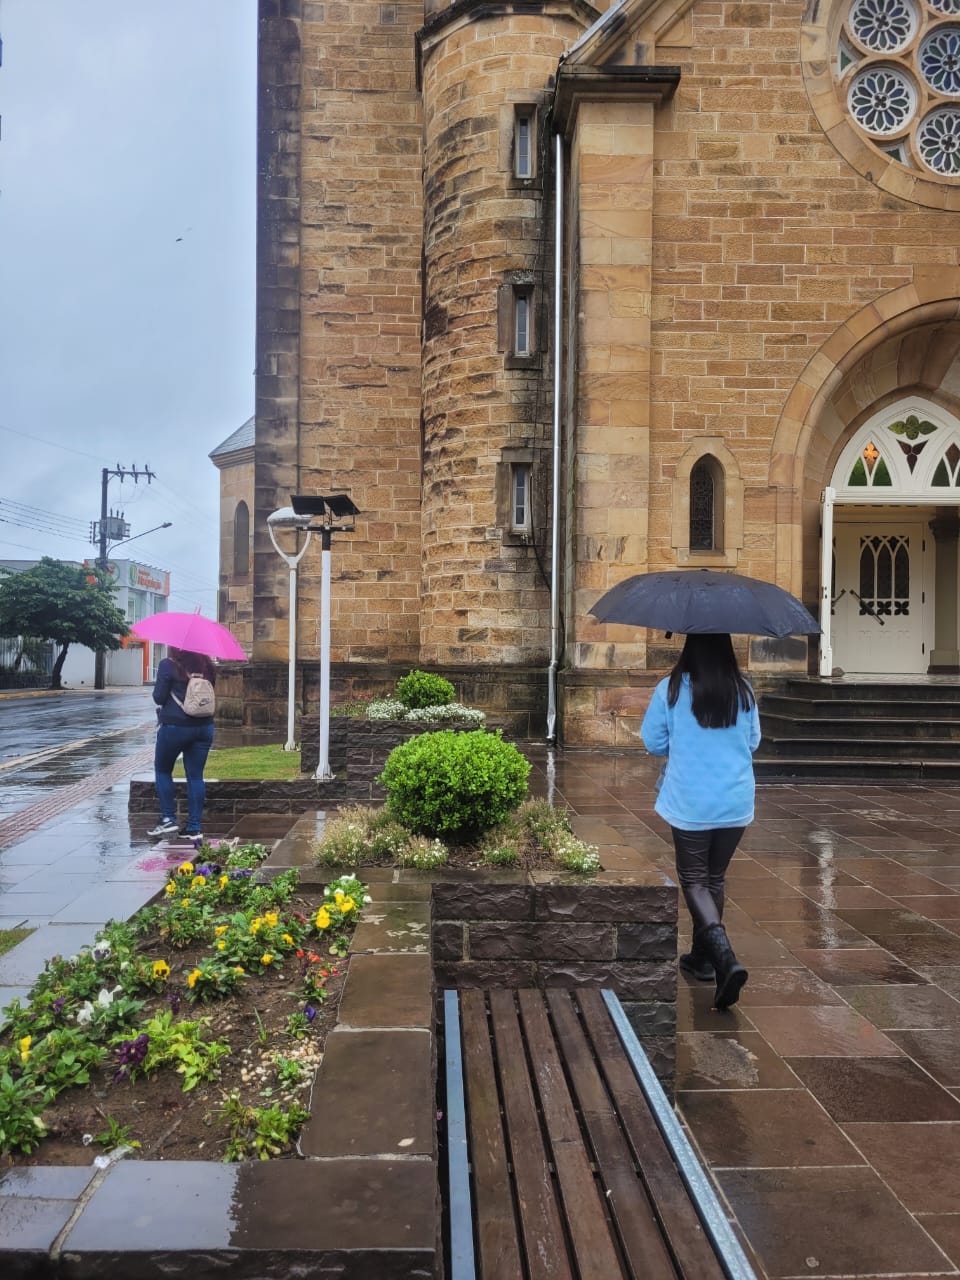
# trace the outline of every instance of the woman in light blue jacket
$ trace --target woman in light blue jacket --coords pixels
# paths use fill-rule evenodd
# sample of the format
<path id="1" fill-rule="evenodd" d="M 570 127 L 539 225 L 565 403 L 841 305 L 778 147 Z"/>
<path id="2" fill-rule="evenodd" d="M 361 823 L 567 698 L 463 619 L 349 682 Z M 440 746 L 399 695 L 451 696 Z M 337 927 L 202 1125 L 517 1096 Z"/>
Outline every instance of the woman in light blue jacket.
<path id="1" fill-rule="evenodd" d="M 722 924 L 726 871 L 746 826 L 753 820 L 755 787 L 752 756 L 760 741 L 759 714 L 752 689 L 739 670 L 729 634 L 694 634 L 687 636 L 681 656 L 670 675 L 656 686 L 640 732 L 650 753 L 667 756 L 654 809 L 671 825 L 680 887 L 693 921 L 692 951 L 680 957 L 681 968 L 704 980 L 716 979 L 716 1007 L 723 1010 L 736 1002 L 748 975 L 737 960 Z"/>

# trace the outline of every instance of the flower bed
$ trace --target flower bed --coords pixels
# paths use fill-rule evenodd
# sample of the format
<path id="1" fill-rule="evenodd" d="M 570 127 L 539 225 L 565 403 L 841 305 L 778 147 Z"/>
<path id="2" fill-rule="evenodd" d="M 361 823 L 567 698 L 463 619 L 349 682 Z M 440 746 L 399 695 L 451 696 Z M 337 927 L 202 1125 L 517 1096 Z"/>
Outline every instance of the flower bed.
<path id="1" fill-rule="evenodd" d="M 220 850 L 206 846 L 174 869 L 158 901 L 127 922 L 107 925 L 93 945 L 74 956 L 49 960 L 25 1008 L 15 1001 L 7 1011 L 8 1023 L 0 1039 L 0 1153 L 6 1163 L 90 1164 L 90 1147 L 166 1158 L 265 1159 L 289 1152 L 308 1113 L 303 1104 L 320 1059 L 325 1032 L 334 1024 L 350 935 L 361 910 L 364 889 L 354 877 L 311 889 L 299 887 L 294 869 L 264 880 L 256 872 L 267 851 L 256 845 Z"/>

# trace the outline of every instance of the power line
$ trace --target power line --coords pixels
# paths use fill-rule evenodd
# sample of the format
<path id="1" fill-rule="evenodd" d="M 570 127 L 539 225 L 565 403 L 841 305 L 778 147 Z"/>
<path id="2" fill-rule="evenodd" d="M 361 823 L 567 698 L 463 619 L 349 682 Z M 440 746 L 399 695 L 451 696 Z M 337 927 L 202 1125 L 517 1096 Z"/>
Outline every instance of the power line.
<path id="1" fill-rule="evenodd" d="M 85 457 L 90 458 L 102 463 L 104 455 L 95 455 L 64 445 L 59 442 L 50 440 L 0 424 L 0 430 L 40 443 Z"/>
<path id="2" fill-rule="evenodd" d="M 79 536 L 85 536 L 88 527 L 86 523 L 78 518 L 68 516 L 60 512 L 49 511 L 18 502 L 12 499 L 0 497 L 0 513 L 8 518 L 15 517 L 25 522 L 41 522 L 46 526 L 60 527 Z"/>

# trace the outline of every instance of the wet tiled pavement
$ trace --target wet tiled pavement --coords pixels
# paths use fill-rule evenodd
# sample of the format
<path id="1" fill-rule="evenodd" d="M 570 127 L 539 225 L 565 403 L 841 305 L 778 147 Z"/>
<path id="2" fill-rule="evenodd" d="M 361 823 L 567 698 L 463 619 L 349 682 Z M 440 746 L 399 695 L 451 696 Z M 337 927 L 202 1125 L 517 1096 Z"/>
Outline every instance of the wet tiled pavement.
<path id="1" fill-rule="evenodd" d="M 768 1277 L 958 1275 L 960 1265 L 960 785 L 836 786 L 779 783 L 758 786 L 757 817 L 731 867 L 725 923 L 751 978 L 737 1007 L 725 1015 L 711 1011 L 712 986 L 682 976 L 678 1002 L 677 1107 L 738 1220 L 761 1273 Z M 561 758 L 534 747 L 535 790 L 614 827 L 639 851 L 665 869 L 674 863 L 668 829 L 653 811 L 655 767 L 643 758 L 569 752 Z"/>
<path id="2" fill-rule="evenodd" d="M 758 813 L 731 868 L 726 923 L 751 977 L 738 1006 L 725 1015 L 711 1011 L 711 987 L 681 978 L 678 1009 L 677 1105 L 691 1135 L 737 1218 L 760 1276 L 960 1276 L 960 785 L 844 786 L 765 784 L 758 787 Z M 126 784 L 118 781 L 0 851 L 0 927 L 27 921 L 39 931 L 0 961 L 0 1005 L 26 985 L 52 951 L 75 949 L 110 915 L 127 915 L 159 887 L 171 858 L 129 825 Z M 667 870 L 673 863 L 669 832 L 652 810 L 655 767 L 645 757 L 587 752 L 555 753 L 533 746 L 532 791 L 609 824 L 639 853 Z M 80 1191 L 52 1185 L 30 1212 L 47 1209 L 50 1222 L 31 1219 L 37 1240 L 59 1230 Z M 279 835 L 283 819 L 263 815 L 263 836 Z"/>

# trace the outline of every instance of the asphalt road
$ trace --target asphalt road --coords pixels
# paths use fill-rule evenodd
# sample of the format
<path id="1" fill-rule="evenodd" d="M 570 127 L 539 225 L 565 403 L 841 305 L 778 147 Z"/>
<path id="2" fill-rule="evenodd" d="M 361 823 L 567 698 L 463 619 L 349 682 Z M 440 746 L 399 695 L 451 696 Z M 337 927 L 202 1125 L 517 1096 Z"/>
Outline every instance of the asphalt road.
<path id="1" fill-rule="evenodd" d="M 155 714 L 149 687 L 130 690 L 53 694 L 0 699 L 0 766 L 41 752 L 138 726 L 155 726 Z"/>
<path id="2" fill-rule="evenodd" d="M 7 815 L 37 801 L 52 788 L 70 785 L 88 777 L 153 741 L 157 724 L 149 687 L 141 689 L 0 698 L 0 815 Z"/>

